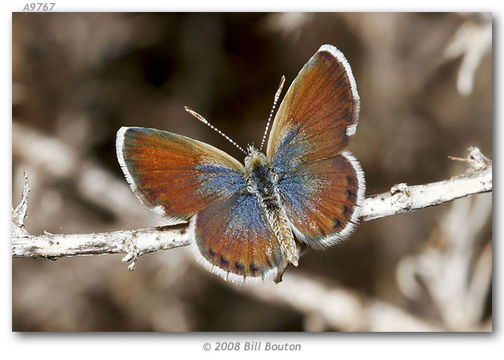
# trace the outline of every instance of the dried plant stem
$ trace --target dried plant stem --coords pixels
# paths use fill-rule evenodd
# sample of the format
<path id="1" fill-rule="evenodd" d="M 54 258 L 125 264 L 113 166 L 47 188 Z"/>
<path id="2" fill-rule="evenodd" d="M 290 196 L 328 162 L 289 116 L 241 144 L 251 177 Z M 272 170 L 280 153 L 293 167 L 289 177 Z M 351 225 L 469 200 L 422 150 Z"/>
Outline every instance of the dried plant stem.
<path id="1" fill-rule="evenodd" d="M 477 147 L 470 147 L 467 159 L 453 158 L 455 160 L 468 162 L 469 168 L 465 174 L 442 181 L 423 185 L 409 186 L 404 183 L 394 185 L 389 192 L 371 197 L 366 199 L 361 210 L 360 221 L 366 221 L 401 213 L 410 212 L 428 207 L 437 205 L 470 195 L 478 193 L 488 192 L 492 190 L 492 163 L 481 152 Z"/>

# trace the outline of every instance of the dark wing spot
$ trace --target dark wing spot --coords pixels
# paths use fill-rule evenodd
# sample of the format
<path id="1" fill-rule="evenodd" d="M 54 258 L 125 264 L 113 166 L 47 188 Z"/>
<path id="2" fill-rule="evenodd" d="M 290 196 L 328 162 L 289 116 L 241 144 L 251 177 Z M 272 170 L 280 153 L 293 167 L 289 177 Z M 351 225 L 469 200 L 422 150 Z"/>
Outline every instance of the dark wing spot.
<path id="1" fill-rule="evenodd" d="M 222 254 L 220 257 L 220 264 L 224 266 L 226 266 L 230 263 L 229 262 Z"/>
<path id="2" fill-rule="evenodd" d="M 333 228 L 337 230 L 340 228 L 341 228 L 341 223 L 338 219 L 334 219 L 334 223 Z"/>
<path id="3" fill-rule="evenodd" d="M 354 177 L 348 176 L 346 178 L 347 180 L 347 184 L 352 186 L 356 185 L 355 182 L 355 181 Z"/>
<path id="4" fill-rule="evenodd" d="M 211 257 L 214 257 L 216 255 L 215 251 L 212 250 L 214 249 L 209 248 L 208 252 Z"/>
<path id="5" fill-rule="evenodd" d="M 343 208 L 343 215 L 348 218 L 351 216 L 352 212 L 348 207 L 349 206 L 344 205 Z"/>
<path id="6" fill-rule="evenodd" d="M 258 270 L 259 272 L 259 267 L 253 263 L 251 263 L 250 266 L 250 270 L 252 273 L 253 274 L 257 273 Z"/>
<path id="7" fill-rule="evenodd" d="M 236 270 L 239 270 L 237 271 L 243 272 L 244 270 L 244 266 L 243 264 L 239 262 L 235 262 L 234 267 L 235 265 Z"/>
<path id="8" fill-rule="evenodd" d="M 331 61 L 335 58 L 334 55 L 327 51 L 321 51 L 317 53 L 319 54 L 319 55 Z"/>
<path id="9" fill-rule="evenodd" d="M 357 196 L 356 197 L 356 192 L 353 190 L 346 189 L 348 190 L 346 190 L 347 198 L 347 199 L 351 201 L 355 201 Z"/>

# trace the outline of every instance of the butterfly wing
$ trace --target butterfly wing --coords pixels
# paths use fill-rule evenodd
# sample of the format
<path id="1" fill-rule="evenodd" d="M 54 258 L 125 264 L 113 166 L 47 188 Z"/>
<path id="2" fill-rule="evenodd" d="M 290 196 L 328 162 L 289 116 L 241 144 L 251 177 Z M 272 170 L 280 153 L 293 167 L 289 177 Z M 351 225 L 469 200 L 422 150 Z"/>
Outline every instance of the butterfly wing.
<path id="1" fill-rule="evenodd" d="M 119 162 L 131 188 L 142 202 L 160 215 L 178 221 L 190 220 L 189 229 L 194 235 L 193 247 L 201 263 L 206 267 L 226 279 L 238 281 L 248 279 L 259 279 L 276 274 L 276 268 L 284 262 L 282 253 L 273 231 L 264 219 L 256 197 L 247 192 L 243 166 L 239 162 L 220 150 L 204 143 L 164 131 L 135 127 L 123 127 L 118 132 L 116 145 Z"/>
<path id="2" fill-rule="evenodd" d="M 259 206 L 258 198 L 254 195 L 246 191 L 236 194 L 224 200 L 217 201 L 198 213 L 191 221 L 191 227 L 194 227 L 195 239 L 194 247 L 201 263 L 209 270 L 228 280 L 239 282 L 268 278 L 276 276 L 278 267 L 282 266 L 285 262 L 285 258 L 275 235 L 265 218 Z"/>
<path id="3" fill-rule="evenodd" d="M 175 222 L 186 221 L 198 212 L 217 200 L 226 198 L 238 191 L 244 189 L 246 185 L 243 174 L 243 166 L 236 160 L 227 154 L 212 146 L 186 137 L 159 130 L 137 127 L 123 127 L 118 131 L 116 143 L 117 154 L 121 167 L 132 190 L 142 202 L 160 215 Z"/>
<path id="4" fill-rule="evenodd" d="M 348 234 L 358 219 L 358 209 L 364 197 L 365 186 L 363 173 L 357 160 L 347 151 L 343 151 L 350 139 L 355 133 L 358 120 L 359 100 L 355 81 L 348 63 L 342 53 L 332 45 L 323 45 L 302 69 L 290 87 L 276 115 L 268 142 L 267 155 L 272 162 L 275 171 L 278 175 L 278 188 L 287 215 L 298 239 L 313 247 L 318 248 L 331 245 Z"/>

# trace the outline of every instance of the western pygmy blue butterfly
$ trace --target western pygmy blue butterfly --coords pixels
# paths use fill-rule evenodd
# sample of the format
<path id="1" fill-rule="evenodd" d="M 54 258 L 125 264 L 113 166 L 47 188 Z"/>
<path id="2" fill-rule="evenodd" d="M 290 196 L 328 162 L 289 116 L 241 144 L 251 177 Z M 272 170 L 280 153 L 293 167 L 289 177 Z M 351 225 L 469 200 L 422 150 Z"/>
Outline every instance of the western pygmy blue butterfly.
<path id="1" fill-rule="evenodd" d="M 274 276 L 278 282 L 289 263 L 297 267 L 300 249 L 306 245 L 318 250 L 330 246 L 349 235 L 357 221 L 365 190 L 364 175 L 359 163 L 345 148 L 356 131 L 360 101 L 350 66 L 342 53 L 333 45 L 323 45 L 300 71 L 288 90 L 274 119 L 265 154 L 250 145 L 246 150 L 245 165 L 213 146 L 179 135 L 163 131 L 138 127 L 123 127 L 118 131 L 116 144 L 118 160 L 132 190 L 143 203 L 165 218 L 188 222 L 194 250 L 202 264 L 225 279 L 240 282 Z M 186 111 L 211 126 L 202 116 L 187 108 Z M 281 90 L 281 84 L 275 99 L 275 104 Z"/>

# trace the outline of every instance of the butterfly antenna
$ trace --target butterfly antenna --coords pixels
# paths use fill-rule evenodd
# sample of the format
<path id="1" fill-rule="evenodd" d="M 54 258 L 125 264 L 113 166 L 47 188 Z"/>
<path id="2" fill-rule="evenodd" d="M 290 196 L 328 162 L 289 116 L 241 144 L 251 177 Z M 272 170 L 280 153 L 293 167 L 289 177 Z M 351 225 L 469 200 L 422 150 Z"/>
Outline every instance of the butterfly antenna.
<path id="1" fill-rule="evenodd" d="M 200 121 L 205 124 L 225 138 L 231 143 L 244 153 L 247 154 L 247 152 L 234 141 L 224 133 L 212 125 L 201 115 L 191 109 L 187 106 L 183 108 L 190 114 Z"/>
<path id="2" fill-rule="evenodd" d="M 265 142 L 269 129 L 273 114 L 282 91 L 285 81 L 285 76 L 282 76 L 280 82 L 280 83 L 274 98 L 273 106 L 269 115 L 265 131 L 262 140 L 261 145 L 259 151 L 262 151 Z"/>

